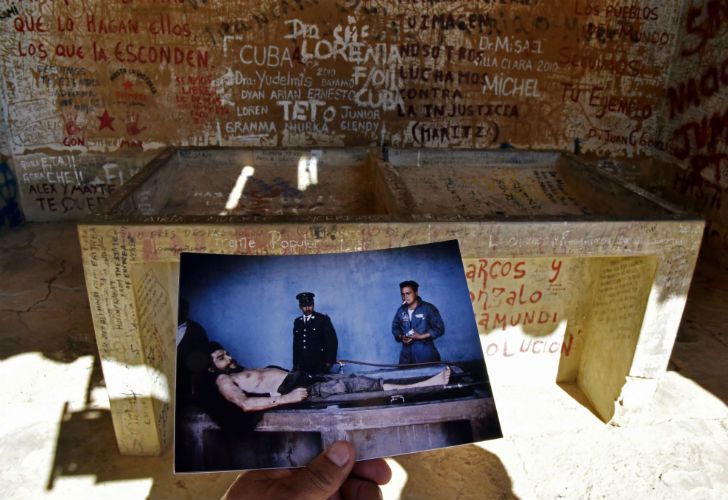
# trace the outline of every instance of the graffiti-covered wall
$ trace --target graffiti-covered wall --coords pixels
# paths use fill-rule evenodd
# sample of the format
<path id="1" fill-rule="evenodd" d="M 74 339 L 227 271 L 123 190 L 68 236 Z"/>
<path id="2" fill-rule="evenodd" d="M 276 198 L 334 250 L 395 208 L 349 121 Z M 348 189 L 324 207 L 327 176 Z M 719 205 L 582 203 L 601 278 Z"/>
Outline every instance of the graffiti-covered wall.
<path id="1" fill-rule="evenodd" d="M 663 142 L 668 146 L 662 156 L 676 166 L 663 175 L 655 171 L 653 177 L 660 177 L 658 182 L 667 196 L 708 218 L 703 248 L 724 263 L 728 263 L 728 0 L 710 0 L 700 2 L 686 2 L 683 8 L 675 55 L 671 69 L 665 101 Z"/>
<path id="2" fill-rule="evenodd" d="M 139 153 L 167 145 L 274 146 L 334 146 L 391 144 L 398 147 L 554 148 L 623 156 L 647 155 L 655 148 L 665 149 L 660 117 L 665 108 L 670 64 L 681 49 L 681 1 L 493 0 L 91 0 L 39 1 L 0 0 L 3 88 L 7 105 L 8 144 L 23 196 L 23 206 L 31 219 L 76 216 L 92 207 L 86 198 L 100 194 L 91 185 L 115 185 L 144 163 Z M 114 180 L 104 176 L 110 153 L 121 172 Z M 38 195 L 53 196 L 53 208 Z"/>

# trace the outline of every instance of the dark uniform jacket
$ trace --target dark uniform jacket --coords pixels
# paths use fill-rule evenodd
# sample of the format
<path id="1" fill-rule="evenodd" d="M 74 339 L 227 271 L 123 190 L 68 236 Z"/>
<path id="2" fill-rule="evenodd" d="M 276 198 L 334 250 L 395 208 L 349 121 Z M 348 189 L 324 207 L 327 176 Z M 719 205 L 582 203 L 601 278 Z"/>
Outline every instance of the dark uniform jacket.
<path id="1" fill-rule="evenodd" d="M 304 371 L 311 374 L 324 373 L 328 371 L 326 364 L 331 365 L 336 362 L 338 342 L 335 330 L 329 316 L 314 311 L 308 321 L 304 323 L 304 317 L 300 316 L 294 320 L 293 329 L 293 371 Z"/>

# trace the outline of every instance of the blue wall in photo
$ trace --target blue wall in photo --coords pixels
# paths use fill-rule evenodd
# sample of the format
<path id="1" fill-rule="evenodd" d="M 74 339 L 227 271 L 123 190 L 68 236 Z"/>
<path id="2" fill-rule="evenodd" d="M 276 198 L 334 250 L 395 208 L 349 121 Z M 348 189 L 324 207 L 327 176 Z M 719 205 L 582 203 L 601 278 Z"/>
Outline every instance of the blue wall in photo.
<path id="1" fill-rule="evenodd" d="M 398 284 L 410 278 L 420 283 L 420 297 L 438 307 L 446 326 L 445 334 L 435 341 L 443 360 L 454 361 L 481 359 L 482 353 L 457 242 L 451 241 L 382 251 L 336 254 L 292 256 L 238 256 L 195 254 L 182 254 L 179 297 L 188 299 L 190 306 L 189 317 L 205 327 L 210 339 L 220 342 L 245 367 L 275 365 L 290 368 L 292 364 L 292 321 L 301 314 L 295 296 L 303 290 L 315 293 L 315 310 L 330 315 L 339 340 L 338 358 L 390 364 L 398 363 L 400 347 L 391 334 L 391 322 L 401 302 Z M 367 367 L 348 365 L 347 372 L 372 370 Z"/>

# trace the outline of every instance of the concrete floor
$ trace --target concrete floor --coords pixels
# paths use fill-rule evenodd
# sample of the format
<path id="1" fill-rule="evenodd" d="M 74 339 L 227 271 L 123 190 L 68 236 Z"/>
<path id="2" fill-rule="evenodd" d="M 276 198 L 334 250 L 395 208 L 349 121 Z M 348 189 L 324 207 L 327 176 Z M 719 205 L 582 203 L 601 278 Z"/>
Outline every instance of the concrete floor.
<path id="1" fill-rule="evenodd" d="M 667 373 L 661 381 L 653 406 L 640 423 L 623 429 L 604 425 L 564 386 L 494 387 L 505 438 L 467 446 L 389 459 L 396 476 L 385 489 L 385 498 L 439 499 L 502 498 L 728 498 L 728 333 L 728 272 L 701 263 L 694 281 L 682 326 Z M 232 474 L 173 476 L 170 453 L 158 458 L 121 457 L 117 452 L 102 378 L 98 364 L 74 224 L 32 224 L 0 235 L 0 396 L 4 403 L 0 412 L 0 498 L 151 499 L 219 498 L 236 475 Z"/>

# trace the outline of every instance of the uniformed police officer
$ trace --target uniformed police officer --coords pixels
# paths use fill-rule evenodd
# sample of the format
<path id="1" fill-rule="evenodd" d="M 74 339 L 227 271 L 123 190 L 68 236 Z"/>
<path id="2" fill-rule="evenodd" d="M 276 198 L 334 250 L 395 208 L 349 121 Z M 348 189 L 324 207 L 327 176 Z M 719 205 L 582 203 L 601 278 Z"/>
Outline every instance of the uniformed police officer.
<path id="1" fill-rule="evenodd" d="M 329 316 L 314 311 L 314 294 L 310 292 L 303 292 L 295 295 L 303 315 L 294 319 L 293 330 L 293 371 L 303 371 L 310 374 L 327 373 L 336 361 L 338 344 L 336 333 Z"/>

